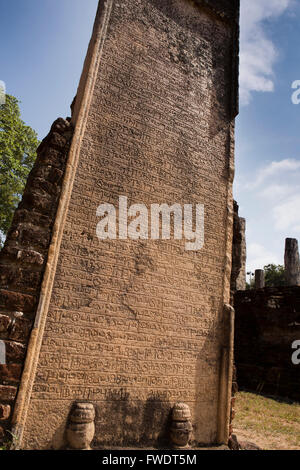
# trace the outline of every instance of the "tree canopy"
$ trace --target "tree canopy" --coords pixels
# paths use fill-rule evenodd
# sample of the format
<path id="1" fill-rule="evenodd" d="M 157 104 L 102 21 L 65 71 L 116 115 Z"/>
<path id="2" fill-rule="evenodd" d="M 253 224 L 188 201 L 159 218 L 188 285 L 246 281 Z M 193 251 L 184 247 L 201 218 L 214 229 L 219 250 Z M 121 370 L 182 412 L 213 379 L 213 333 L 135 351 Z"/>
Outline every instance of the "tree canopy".
<path id="1" fill-rule="evenodd" d="M 286 281 L 285 280 L 285 270 L 284 266 L 280 265 L 273 264 L 269 264 L 269 265 L 264 266 L 265 278 L 265 286 L 268 287 L 277 287 L 284 286 Z M 250 277 L 250 282 L 247 282 L 246 287 L 247 289 L 251 289 L 255 288 L 255 282 L 254 273 L 250 272 L 246 273 L 251 276 Z"/>
<path id="2" fill-rule="evenodd" d="M 6 95 L 6 99 L 4 104 L 0 105 L 0 230 L 5 237 L 10 226 L 14 212 L 22 196 L 28 175 L 32 168 L 36 157 L 36 150 L 39 144 L 37 133 L 22 121 L 19 105 L 19 100 L 11 95 Z"/>
<path id="3" fill-rule="evenodd" d="M 277 287 L 284 286 L 285 284 L 285 271 L 284 266 L 280 265 L 271 264 L 264 266 L 265 276 L 265 283 L 266 287 Z"/>

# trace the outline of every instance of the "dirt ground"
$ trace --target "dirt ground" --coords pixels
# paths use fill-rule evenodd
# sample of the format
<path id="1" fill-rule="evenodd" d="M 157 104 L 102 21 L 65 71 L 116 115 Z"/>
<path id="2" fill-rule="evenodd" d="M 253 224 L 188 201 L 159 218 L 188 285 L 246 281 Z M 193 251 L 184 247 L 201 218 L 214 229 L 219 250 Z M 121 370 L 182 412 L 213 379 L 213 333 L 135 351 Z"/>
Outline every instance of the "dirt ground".
<path id="1" fill-rule="evenodd" d="M 291 403 L 250 393 L 241 392 L 236 395 L 236 416 L 234 420 L 234 434 L 236 434 L 239 441 L 249 441 L 254 443 L 264 450 L 300 450 L 300 403 Z"/>

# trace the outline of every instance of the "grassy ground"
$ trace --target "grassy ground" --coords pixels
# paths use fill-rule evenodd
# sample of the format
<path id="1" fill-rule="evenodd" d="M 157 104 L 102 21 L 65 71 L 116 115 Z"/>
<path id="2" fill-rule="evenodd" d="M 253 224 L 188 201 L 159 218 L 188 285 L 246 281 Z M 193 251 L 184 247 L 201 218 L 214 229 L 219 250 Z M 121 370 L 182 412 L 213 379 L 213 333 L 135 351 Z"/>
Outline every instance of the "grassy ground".
<path id="1" fill-rule="evenodd" d="M 251 393 L 241 392 L 236 395 L 236 416 L 234 422 L 234 432 L 237 436 L 239 440 L 246 440 L 254 443 L 265 450 L 300 450 L 300 403 L 288 403 L 265 397 Z"/>

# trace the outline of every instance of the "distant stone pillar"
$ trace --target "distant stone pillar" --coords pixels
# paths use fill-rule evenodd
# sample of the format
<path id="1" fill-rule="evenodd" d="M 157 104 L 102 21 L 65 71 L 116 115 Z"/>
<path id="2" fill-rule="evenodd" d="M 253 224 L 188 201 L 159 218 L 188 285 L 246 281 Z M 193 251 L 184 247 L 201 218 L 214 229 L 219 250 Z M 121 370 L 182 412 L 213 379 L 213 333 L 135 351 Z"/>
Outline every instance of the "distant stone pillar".
<path id="1" fill-rule="evenodd" d="M 297 239 L 287 238 L 285 246 L 285 277 L 287 286 L 300 286 L 300 269 L 299 254 L 298 243 Z"/>
<path id="2" fill-rule="evenodd" d="M 234 202 L 233 225 L 233 236 L 232 259 L 231 288 L 232 295 L 238 290 L 246 290 L 246 219 L 239 217 L 239 207 L 235 200 Z"/>
<path id="3" fill-rule="evenodd" d="M 246 238 L 246 219 L 241 217 L 239 217 L 240 230 L 241 236 L 241 267 L 237 280 L 237 290 L 246 290 L 246 263 L 247 259 Z"/>
<path id="4" fill-rule="evenodd" d="M 255 288 L 257 289 L 261 289 L 265 287 L 265 274 L 264 270 L 256 270 L 255 273 Z"/>

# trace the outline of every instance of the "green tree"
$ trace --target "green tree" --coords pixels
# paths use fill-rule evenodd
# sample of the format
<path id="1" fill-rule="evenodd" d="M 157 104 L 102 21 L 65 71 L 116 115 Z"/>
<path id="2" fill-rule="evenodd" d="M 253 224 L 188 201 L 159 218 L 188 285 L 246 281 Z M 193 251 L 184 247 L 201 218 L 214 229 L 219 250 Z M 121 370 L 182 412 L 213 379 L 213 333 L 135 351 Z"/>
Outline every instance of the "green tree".
<path id="1" fill-rule="evenodd" d="M 36 132 L 21 120 L 21 116 L 18 99 L 10 95 L 6 95 L 6 102 L 0 106 L 0 230 L 1 234 L 5 236 L 10 226 L 14 212 L 22 196 L 28 175 L 33 166 L 36 156 L 36 150 L 39 144 Z"/>
<path id="2" fill-rule="evenodd" d="M 265 283 L 266 287 L 277 287 L 284 286 L 285 284 L 285 271 L 284 266 L 280 265 L 270 264 L 264 267 L 265 275 Z"/>

